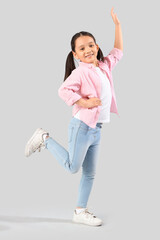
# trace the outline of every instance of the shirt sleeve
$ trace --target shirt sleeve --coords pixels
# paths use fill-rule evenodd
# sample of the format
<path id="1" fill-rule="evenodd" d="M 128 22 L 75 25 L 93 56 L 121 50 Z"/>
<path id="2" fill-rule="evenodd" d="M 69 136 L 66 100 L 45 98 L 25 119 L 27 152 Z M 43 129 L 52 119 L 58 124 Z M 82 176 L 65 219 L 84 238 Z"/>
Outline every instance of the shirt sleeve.
<path id="1" fill-rule="evenodd" d="M 104 58 L 105 61 L 104 62 L 108 64 L 110 70 L 112 71 L 118 62 L 119 62 L 123 55 L 123 51 L 117 48 L 113 48 L 107 56 L 105 57 Z"/>
<path id="2" fill-rule="evenodd" d="M 80 89 L 81 85 L 81 79 L 75 68 L 69 76 L 63 83 L 58 90 L 58 94 L 61 99 L 69 106 L 75 105 L 74 104 L 75 102 L 79 100 L 82 96 L 77 93 Z"/>

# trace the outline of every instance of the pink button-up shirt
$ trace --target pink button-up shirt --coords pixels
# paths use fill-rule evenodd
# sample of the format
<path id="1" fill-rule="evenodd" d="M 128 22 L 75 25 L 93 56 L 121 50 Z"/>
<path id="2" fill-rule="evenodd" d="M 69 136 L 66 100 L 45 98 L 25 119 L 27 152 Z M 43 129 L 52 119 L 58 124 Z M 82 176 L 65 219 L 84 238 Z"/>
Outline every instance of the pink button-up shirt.
<path id="1" fill-rule="evenodd" d="M 75 69 L 72 72 L 59 88 L 58 91 L 59 96 L 64 100 L 66 104 L 70 106 L 74 105 L 72 111 L 72 117 L 80 110 L 80 119 L 85 123 L 92 128 L 95 128 L 97 123 L 100 112 L 100 106 L 95 107 L 91 108 L 87 108 L 81 107 L 74 103 L 81 98 L 89 99 L 88 98 L 96 97 L 100 99 L 101 93 L 101 79 L 97 73 L 94 65 L 89 63 L 79 62 L 79 66 Z M 115 66 L 122 57 L 123 55 L 123 51 L 117 48 L 113 48 L 109 54 L 105 58 L 104 56 L 105 62 L 98 61 L 99 67 L 107 76 L 110 82 L 112 97 L 110 112 L 116 113 L 118 115 L 116 99 L 115 93 L 112 76 L 112 71 Z"/>

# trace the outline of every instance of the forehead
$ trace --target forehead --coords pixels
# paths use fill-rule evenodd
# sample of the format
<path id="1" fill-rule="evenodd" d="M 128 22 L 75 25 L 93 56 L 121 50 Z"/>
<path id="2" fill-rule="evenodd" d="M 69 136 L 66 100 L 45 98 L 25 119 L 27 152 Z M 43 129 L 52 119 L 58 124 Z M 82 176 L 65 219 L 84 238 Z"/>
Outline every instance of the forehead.
<path id="1" fill-rule="evenodd" d="M 81 36 L 77 38 L 75 42 L 75 45 L 77 48 L 84 45 L 88 44 L 92 42 L 94 43 L 94 41 L 92 37 L 88 36 Z"/>

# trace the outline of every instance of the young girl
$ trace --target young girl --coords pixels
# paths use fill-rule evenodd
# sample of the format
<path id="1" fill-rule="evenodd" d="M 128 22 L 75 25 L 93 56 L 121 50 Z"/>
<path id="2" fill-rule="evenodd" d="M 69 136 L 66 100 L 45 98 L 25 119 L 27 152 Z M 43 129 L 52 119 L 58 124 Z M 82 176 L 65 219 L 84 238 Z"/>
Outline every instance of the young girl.
<path id="1" fill-rule="evenodd" d="M 79 187 L 77 205 L 73 217 L 73 222 L 82 223 L 94 226 L 102 225 L 102 220 L 98 218 L 92 213 L 89 212 L 87 208 L 87 204 L 95 176 L 101 133 L 102 124 L 110 121 L 110 112 L 118 113 L 112 77 L 112 71 L 115 66 L 123 55 L 123 46 L 121 28 L 120 23 L 112 8 L 110 13 L 115 24 L 115 40 L 114 47 L 108 55 L 104 57 L 102 52 L 97 43 L 94 37 L 91 33 L 83 31 L 75 34 L 72 38 L 71 43 L 71 51 L 68 55 L 66 62 L 66 67 L 64 81 L 58 91 L 59 96 L 63 99 L 68 106 L 73 106 L 72 117 L 69 124 L 68 131 L 68 151 L 51 137 L 50 137 L 48 132 L 39 127 L 28 142 L 25 148 L 25 157 L 29 156 L 38 149 L 40 151 L 42 147 L 48 149 L 61 165 L 65 169 L 71 173 L 77 173 L 82 165 L 82 175 Z M 76 68 L 74 63 L 74 59 L 79 60 L 79 66 Z"/>

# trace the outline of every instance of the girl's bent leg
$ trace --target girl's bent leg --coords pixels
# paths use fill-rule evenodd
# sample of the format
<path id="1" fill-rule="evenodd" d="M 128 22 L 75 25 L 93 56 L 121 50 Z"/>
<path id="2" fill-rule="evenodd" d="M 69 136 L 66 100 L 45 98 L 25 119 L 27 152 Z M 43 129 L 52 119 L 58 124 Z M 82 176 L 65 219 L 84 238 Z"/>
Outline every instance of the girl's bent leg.
<path id="1" fill-rule="evenodd" d="M 62 166 L 67 170 L 72 173 L 74 173 L 78 172 L 78 171 L 81 166 L 83 162 L 89 146 L 89 139 L 87 136 L 87 129 L 82 128 L 81 126 L 81 122 L 79 120 L 78 123 L 72 124 L 69 125 L 69 139 L 68 144 L 69 142 L 68 152 L 65 148 L 52 138 L 50 137 L 45 140 L 45 145 L 46 147 L 57 160 L 60 164 Z"/>

